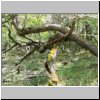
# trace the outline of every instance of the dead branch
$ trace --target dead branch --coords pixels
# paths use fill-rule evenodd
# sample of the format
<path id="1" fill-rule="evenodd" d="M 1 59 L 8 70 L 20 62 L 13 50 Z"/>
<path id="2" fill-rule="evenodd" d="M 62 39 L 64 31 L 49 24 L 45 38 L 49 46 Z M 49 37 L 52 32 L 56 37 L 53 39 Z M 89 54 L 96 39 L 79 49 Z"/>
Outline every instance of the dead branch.
<path id="1" fill-rule="evenodd" d="M 9 33 L 8 34 L 9 38 L 16 44 L 21 46 L 21 44 L 16 41 L 11 35 L 11 30 L 8 28 Z"/>
<path id="2" fill-rule="evenodd" d="M 17 46 L 17 44 L 15 44 L 8 49 L 3 52 L 4 53 L 8 52 L 9 51 L 13 48 Z"/>
<path id="3" fill-rule="evenodd" d="M 18 65 L 25 59 L 29 56 L 34 52 L 38 50 L 38 47 L 34 47 L 34 48 L 23 56 L 15 65 L 17 66 Z"/>
<path id="4" fill-rule="evenodd" d="M 29 34 L 36 33 L 44 32 L 49 31 L 59 31 L 59 32 L 64 34 L 68 33 L 69 29 L 67 28 L 65 28 L 57 24 L 46 24 L 48 25 L 43 25 L 39 26 L 29 27 L 24 29 L 24 28 L 19 32 L 17 33 L 21 36 L 24 36 Z"/>
<path id="5" fill-rule="evenodd" d="M 89 42 L 89 41 L 81 39 L 74 34 L 71 34 L 69 37 L 70 40 L 73 41 L 87 50 L 88 50 L 93 54 L 98 57 L 98 48 L 94 45 Z"/>

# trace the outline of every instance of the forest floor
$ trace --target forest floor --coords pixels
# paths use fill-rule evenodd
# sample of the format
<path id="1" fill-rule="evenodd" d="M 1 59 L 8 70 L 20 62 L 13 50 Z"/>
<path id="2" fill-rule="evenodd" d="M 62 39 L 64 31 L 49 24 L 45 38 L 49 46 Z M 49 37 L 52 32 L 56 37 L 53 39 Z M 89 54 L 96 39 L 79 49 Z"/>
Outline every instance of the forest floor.
<path id="1" fill-rule="evenodd" d="M 64 86 L 97 86 L 98 84 L 98 65 L 97 58 L 91 56 L 83 57 L 75 56 L 75 58 L 73 59 L 68 59 L 67 62 L 69 63 L 67 63 L 60 61 L 60 60 L 55 63 L 57 73 L 63 87 Z M 20 73 L 18 74 L 15 65 L 14 67 L 11 63 L 7 63 L 9 62 L 8 60 L 10 59 L 3 59 L 2 68 L 2 86 L 46 86 L 48 85 L 48 81 L 49 79 L 47 73 L 43 67 L 38 70 L 39 69 L 35 70 L 29 68 L 23 67 L 22 66 Z M 39 67 L 44 65 L 43 58 L 42 60 L 38 66 Z M 27 63 L 30 61 L 24 61 Z M 34 65 L 35 64 L 31 65 L 34 66 Z"/>

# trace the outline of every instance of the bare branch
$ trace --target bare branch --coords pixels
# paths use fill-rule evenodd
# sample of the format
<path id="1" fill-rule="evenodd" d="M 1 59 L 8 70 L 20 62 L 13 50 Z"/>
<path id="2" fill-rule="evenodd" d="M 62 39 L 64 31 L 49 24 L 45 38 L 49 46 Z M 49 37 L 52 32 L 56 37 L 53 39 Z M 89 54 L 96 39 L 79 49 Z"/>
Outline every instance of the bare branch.
<path id="1" fill-rule="evenodd" d="M 73 41 L 87 50 L 88 50 L 93 54 L 98 57 L 98 48 L 94 45 L 89 42 L 90 41 L 83 40 L 78 37 L 74 34 L 71 34 L 69 37 L 70 40 Z"/>
<path id="2" fill-rule="evenodd" d="M 32 42 L 33 42 L 33 40 L 25 36 L 20 36 L 22 37 Z"/>
<path id="3" fill-rule="evenodd" d="M 8 49 L 3 52 L 4 53 L 8 52 L 9 51 L 13 48 L 17 46 L 17 44 L 15 44 Z"/>
<path id="4" fill-rule="evenodd" d="M 18 61 L 15 65 L 17 66 L 18 65 L 25 59 L 29 56 L 34 52 L 38 50 L 37 49 L 39 48 L 35 47 L 34 48 L 23 56 L 20 60 L 21 61 Z"/>
<path id="5" fill-rule="evenodd" d="M 50 46 L 52 46 L 57 43 L 62 41 L 67 37 L 69 37 L 67 36 L 71 33 L 70 32 L 66 34 L 65 35 L 61 34 L 60 33 L 58 37 L 55 36 L 55 39 L 48 42 L 44 45 L 43 46 L 43 47 L 39 49 L 39 52 L 42 53 L 46 51 L 48 49 L 49 49 Z"/>
<path id="6" fill-rule="evenodd" d="M 33 46 L 39 45 L 43 45 L 45 43 L 41 42 L 40 43 L 35 41 L 31 41 L 31 42 L 26 43 L 26 45 L 35 45 Z"/>
<path id="7" fill-rule="evenodd" d="M 29 27 L 21 30 L 19 34 L 21 36 L 23 36 L 34 33 L 38 33 L 48 31 L 59 31 L 59 32 L 64 34 L 68 33 L 69 29 L 63 27 L 57 24 L 47 24 L 49 25 L 44 25 L 33 27 Z"/>
<path id="8" fill-rule="evenodd" d="M 16 41 L 11 35 L 11 32 L 9 28 L 8 29 L 9 33 L 8 34 L 9 38 L 16 44 L 21 46 L 21 44 Z"/>

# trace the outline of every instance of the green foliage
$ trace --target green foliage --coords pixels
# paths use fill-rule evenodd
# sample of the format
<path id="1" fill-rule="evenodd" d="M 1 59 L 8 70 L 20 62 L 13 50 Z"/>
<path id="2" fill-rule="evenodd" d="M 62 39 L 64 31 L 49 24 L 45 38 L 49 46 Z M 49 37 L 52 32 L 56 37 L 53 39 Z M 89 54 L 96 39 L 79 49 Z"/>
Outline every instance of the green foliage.
<path id="1" fill-rule="evenodd" d="M 46 76 L 40 77 L 42 76 L 34 78 L 30 81 L 31 83 L 31 85 L 38 86 L 45 86 L 46 85 L 48 81 L 48 77 Z"/>
<path id="2" fill-rule="evenodd" d="M 25 22 L 25 26 L 28 27 L 32 26 L 41 25 L 45 19 L 46 16 L 41 14 L 26 14 L 28 15 L 24 14 L 19 14 L 19 18 L 23 25 L 24 20 Z M 26 19 L 25 20 L 25 18 L 26 18 Z"/>
<path id="3" fill-rule="evenodd" d="M 72 62 L 65 66 L 63 65 L 60 67 L 58 72 L 59 76 L 66 86 L 84 86 L 88 85 L 89 86 L 94 85 L 94 86 L 96 85 L 97 87 L 98 83 L 98 79 L 95 77 L 98 77 L 98 70 L 97 59 L 96 61 L 95 57 L 92 56 L 92 60 L 91 57 L 83 58 L 80 59 L 76 61 Z"/>

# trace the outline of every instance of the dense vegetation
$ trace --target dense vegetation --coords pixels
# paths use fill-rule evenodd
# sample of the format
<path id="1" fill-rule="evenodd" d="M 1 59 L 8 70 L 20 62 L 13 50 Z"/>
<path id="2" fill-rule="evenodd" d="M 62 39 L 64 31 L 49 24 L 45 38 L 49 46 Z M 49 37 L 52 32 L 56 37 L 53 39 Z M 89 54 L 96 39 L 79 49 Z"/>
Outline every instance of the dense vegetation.
<path id="1" fill-rule="evenodd" d="M 48 59 L 48 55 L 54 44 L 56 44 L 58 48 L 58 49 L 55 61 L 53 62 L 55 65 L 55 70 L 60 82 L 61 87 L 62 86 L 97 86 L 98 84 L 98 15 L 96 14 L 2 14 L 2 85 L 5 86 L 48 86 L 49 78 L 50 78 L 47 71 L 44 66 L 47 59 Z"/>

